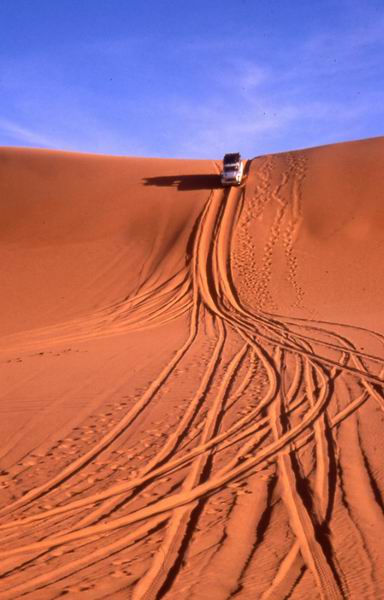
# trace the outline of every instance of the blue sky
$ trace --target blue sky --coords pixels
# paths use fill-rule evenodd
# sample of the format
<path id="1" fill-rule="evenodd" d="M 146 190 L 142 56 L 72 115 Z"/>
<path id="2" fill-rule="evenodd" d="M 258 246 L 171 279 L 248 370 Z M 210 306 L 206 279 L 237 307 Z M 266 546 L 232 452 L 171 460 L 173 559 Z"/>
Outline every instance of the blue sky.
<path id="1" fill-rule="evenodd" d="M 226 151 L 241 151 L 245 157 L 384 134 L 384 0 L 179 0 L 0 0 L 0 145 L 41 147 L 102 153 L 170 157 L 218 158 Z"/>

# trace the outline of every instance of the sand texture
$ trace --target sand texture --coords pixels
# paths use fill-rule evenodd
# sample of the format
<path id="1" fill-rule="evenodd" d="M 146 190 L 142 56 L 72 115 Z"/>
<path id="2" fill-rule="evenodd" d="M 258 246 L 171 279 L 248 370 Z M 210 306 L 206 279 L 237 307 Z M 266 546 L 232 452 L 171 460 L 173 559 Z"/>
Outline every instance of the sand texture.
<path id="1" fill-rule="evenodd" d="M 243 186 L 223 190 L 218 183 L 219 162 L 124 158 L 5 148 L 0 151 L 0 336 L 1 423 L 0 427 L 0 600 L 25 599 L 240 600 L 384 599 L 384 308 L 384 138 L 375 139 L 254 158 L 247 162 Z"/>

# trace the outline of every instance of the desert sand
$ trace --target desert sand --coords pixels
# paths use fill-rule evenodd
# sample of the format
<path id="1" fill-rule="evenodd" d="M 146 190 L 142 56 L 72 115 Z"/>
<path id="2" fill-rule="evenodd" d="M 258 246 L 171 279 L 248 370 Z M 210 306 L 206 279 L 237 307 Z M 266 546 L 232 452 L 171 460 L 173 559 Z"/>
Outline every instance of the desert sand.
<path id="1" fill-rule="evenodd" d="M 0 458 L 0 599 L 78 599 L 187 600 L 384 599 L 384 433 L 384 312 L 382 306 L 384 267 L 384 138 L 366 140 L 260 157 L 247 161 L 245 182 L 238 188 L 222 189 L 219 184 L 220 162 L 113 157 L 10 148 L 0 149 L 0 290 L 0 358 L 1 384 Z"/>

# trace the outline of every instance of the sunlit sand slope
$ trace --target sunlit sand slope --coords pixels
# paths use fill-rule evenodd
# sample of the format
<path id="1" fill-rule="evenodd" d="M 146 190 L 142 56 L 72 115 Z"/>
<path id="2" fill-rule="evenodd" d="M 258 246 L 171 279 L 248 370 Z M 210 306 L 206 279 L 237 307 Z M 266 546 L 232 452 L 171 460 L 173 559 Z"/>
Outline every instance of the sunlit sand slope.
<path id="1" fill-rule="evenodd" d="M 384 577 L 381 563 L 384 550 L 384 441 L 384 317 L 381 305 L 384 269 L 384 213 L 381 198 L 384 187 L 384 139 L 371 140 L 256 158 L 246 164 L 246 178 L 241 188 L 220 189 L 216 162 L 113 158 L 37 151 L 3 149 L 0 153 L 1 208 L 0 245 L 1 264 L 0 365 L 2 388 L 0 434 L 0 532 L 0 599 L 110 598 L 140 600 L 170 599 L 375 599 L 384 597 Z"/>

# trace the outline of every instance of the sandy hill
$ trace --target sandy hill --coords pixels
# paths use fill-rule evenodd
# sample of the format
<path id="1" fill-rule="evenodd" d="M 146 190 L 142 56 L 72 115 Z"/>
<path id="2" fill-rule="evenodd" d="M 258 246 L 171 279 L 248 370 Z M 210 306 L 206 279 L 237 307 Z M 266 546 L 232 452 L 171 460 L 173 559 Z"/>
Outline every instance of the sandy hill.
<path id="1" fill-rule="evenodd" d="M 384 263 L 384 138 L 254 158 L 246 163 L 246 178 L 241 188 L 221 189 L 217 162 L 123 158 L 7 148 L 0 150 L 0 290 L 0 368 L 1 372 L 0 471 L 0 599 L 171 599 L 220 600 L 235 599 L 376 599 L 384 597 L 384 577 L 381 565 L 384 549 L 384 441 L 384 317 L 382 306 Z"/>

